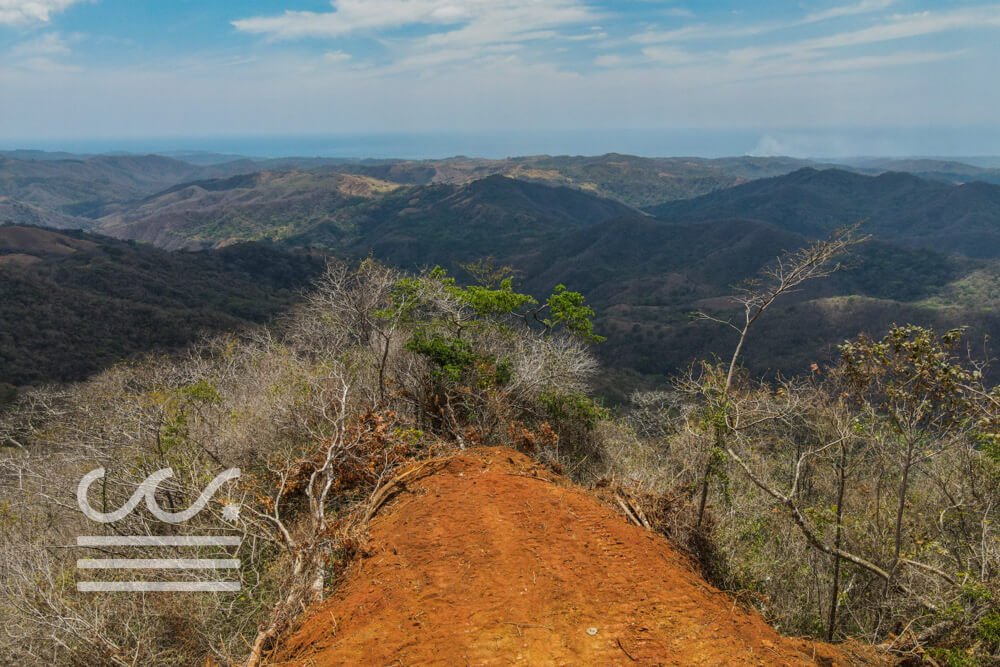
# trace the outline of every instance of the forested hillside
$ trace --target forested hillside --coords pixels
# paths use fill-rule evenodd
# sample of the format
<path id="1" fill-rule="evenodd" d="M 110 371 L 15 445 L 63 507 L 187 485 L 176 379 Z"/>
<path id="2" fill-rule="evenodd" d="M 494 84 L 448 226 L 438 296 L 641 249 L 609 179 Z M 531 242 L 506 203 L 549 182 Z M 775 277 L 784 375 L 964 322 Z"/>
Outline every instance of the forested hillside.
<path id="1" fill-rule="evenodd" d="M 315 171 L 261 172 L 177 185 L 114 214 L 95 220 L 93 225 L 103 233 L 118 237 L 143 241 L 165 249 L 218 247 L 241 242 L 263 240 L 283 240 L 321 225 L 337 229 L 350 224 L 350 216 L 343 213 L 360 204 L 387 194 L 399 187 L 393 183 L 326 170 Z"/>
<path id="2" fill-rule="evenodd" d="M 651 214 L 667 220 L 690 221 L 737 218 L 767 221 L 789 231 L 811 236 L 825 234 L 848 221 L 864 221 L 867 229 L 882 240 L 974 257 L 995 258 L 1000 255 L 1000 186 L 977 182 L 959 185 L 927 180 L 905 173 L 889 173 L 870 177 L 834 169 L 821 171 L 807 168 L 785 176 L 765 179 L 689 200 L 665 203 L 648 209 Z"/>
<path id="3" fill-rule="evenodd" d="M 295 302 L 323 267 L 322 259 L 306 253 L 290 253 L 263 245 L 243 245 L 212 252 L 170 253 L 152 247 L 79 232 L 56 232 L 32 227 L 0 226 L 0 295 L 0 383 L 6 386 L 81 380 L 119 360 L 155 350 L 175 349 L 205 334 L 238 329 L 250 323 L 265 321 Z"/>

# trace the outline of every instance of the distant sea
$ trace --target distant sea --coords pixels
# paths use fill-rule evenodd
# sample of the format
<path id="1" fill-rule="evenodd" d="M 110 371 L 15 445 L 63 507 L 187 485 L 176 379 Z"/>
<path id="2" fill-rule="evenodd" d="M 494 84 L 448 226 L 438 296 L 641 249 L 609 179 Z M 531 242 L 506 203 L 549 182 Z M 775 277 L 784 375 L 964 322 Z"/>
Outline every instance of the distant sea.
<path id="1" fill-rule="evenodd" d="M 864 156 L 973 156 L 1000 155 L 1000 128 L 876 128 L 779 130 L 746 128 L 742 129 L 659 129 L 463 132 L 350 134 L 259 136 L 233 136 L 66 139 L 0 139 L 0 149 L 31 149 L 89 154 L 110 153 L 158 153 L 163 154 L 199 152 L 267 158 L 291 156 L 304 157 L 379 158 L 427 159 L 460 156 L 495 158 L 530 155 L 596 155 L 613 152 L 652 157 L 675 156 L 719 157 L 741 155 L 841 158 Z"/>

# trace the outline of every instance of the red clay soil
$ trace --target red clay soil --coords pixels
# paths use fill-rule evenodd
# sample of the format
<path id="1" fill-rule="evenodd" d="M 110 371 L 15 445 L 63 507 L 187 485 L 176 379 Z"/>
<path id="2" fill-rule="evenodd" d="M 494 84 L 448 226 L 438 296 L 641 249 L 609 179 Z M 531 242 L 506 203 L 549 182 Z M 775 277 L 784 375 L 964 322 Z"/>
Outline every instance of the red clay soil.
<path id="1" fill-rule="evenodd" d="M 759 615 L 742 610 L 730 597 L 708 585 L 662 537 L 631 524 L 586 491 L 573 486 L 526 457 L 509 449 L 478 449 L 451 458 L 434 473 L 414 481 L 376 516 L 370 527 L 369 555 L 354 562 L 334 596 L 310 611 L 298 629 L 287 637 L 269 664 L 315 666 L 410 665 L 863 665 L 831 646 L 781 637 Z"/>

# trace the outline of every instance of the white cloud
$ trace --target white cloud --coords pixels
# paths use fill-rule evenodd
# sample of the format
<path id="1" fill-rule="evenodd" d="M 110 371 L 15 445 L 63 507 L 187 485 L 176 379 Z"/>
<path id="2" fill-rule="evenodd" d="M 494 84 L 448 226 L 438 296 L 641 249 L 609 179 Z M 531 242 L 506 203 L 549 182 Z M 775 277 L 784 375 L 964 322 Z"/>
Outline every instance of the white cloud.
<path id="1" fill-rule="evenodd" d="M 736 39 L 746 37 L 752 37 L 797 27 L 819 23 L 839 18 L 879 12 L 895 4 L 896 0 L 862 0 L 856 4 L 838 6 L 822 11 L 808 14 L 798 19 L 786 21 L 772 21 L 738 25 L 720 25 L 698 24 L 666 31 L 650 30 L 634 35 L 631 40 L 643 44 L 649 44 L 679 41 Z"/>
<path id="2" fill-rule="evenodd" d="M 947 11 L 884 15 L 866 21 L 862 27 L 781 42 L 770 40 L 765 45 L 726 49 L 726 40 L 752 37 L 777 30 L 775 23 L 762 23 L 723 27 L 691 26 L 666 33 L 642 33 L 631 40 L 640 44 L 643 61 L 626 59 L 618 63 L 620 67 L 635 66 L 644 72 L 654 68 L 681 70 L 700 81 L 702 85 L 728 85 L 741 81 L 758 81 L 781 78 L 800 79 L 805 76 L 827 76 L 835 73 L 897 68 L 941 62 L 969 55 L 965 50 L 933 50 L 917 44 L 903 49 L 880 48 L 875 53 L 865 47 L 947 32 L 978 29 L 994 30 L 1000 26 L 1000 5 L 981 5 Z M 852 5 L 845 5 L 807 16 L 795 23 L 801 25 L 886 9 L 892 4 L 892 0 L 865 0 Z M 701 37 L 717 40 L 707 48 L 682 49 L 677 45 Z"/>
<path id="3" fill-rule="evenodd" d="M 862 0 L 854 5 L 843 5 L 807 15 L 801 22 L 801 24 L 806 24 L 819 22 L 837 18 L 881 11 L 888 8 L 897 2 L 895 0 Z"/>
<path id="4" fill-rule="evenodd" d="M 0 0 L 0 25 L 14 25 L 36 23 L 46 23 L 50 21 L 51 15 L 62 11 L 81 0 Z"/>
<path id="5" fill-rule="evenodd" d="M 342 64 L 351 61 L 352 57 L 350 54 L 340 50 L 326 52 L 323 57 L 325 62 L 333 64 Z"/>
<path id="6" fill-rule="evenodd" d="M 240 31 L 263 35 L 275 39 L 295 39 L 307 37 L 337 37 L 356 32 L 382 30 L 414 24 L 453 24 L 468 19 L 467 9 L 446 0 L 333 0 L 333 12 L 287 11 L 277 16 L 261 16 L 233 21 L 233 25 Z"/>
<path id="7" fill-rule="evenodd" d="M 604 40 L 608 38 L 608 34 L 601 30 L 597 30 L 587 33 L 568 35 L 564 36 L 563 38 L 569 41 L 576 42 L 584 42 L 589 41 Z"/>
<path id="8" fill-rule="evenodd" d="M 38 72 L 68 71 L 78 69 L 61 61 L 72 53 L 66 40 L 56 33 L 47 33 L 37 38 L 15 44 L 4 55 L 11 65 L 20 69 Z"/>
<path id="9" fill-rule="evenodd" d="M 457 26 L 479 24 L 498 21 L 509 26 L 514 19 L 523 21 L 512 34 L 527 30 L 556 27 L 592 20 L 595 15 L 578 0 L 436 0 L 332 0 L 333 12 L 287 11 L 277 16 L 261 16 L 233 21 L 233 25 L 240 31 L 267 36 L 272 39 L 325 38 L 337 37 L 360 32 L 375 32 L 415 25 Z"/>
<path id="10" fill-rule="evenodd" d="M 45 76 L 0 66 L 0 86 L 5 101 L 0 107 L 0 128 L 7 137 L 108 136 L 190 136 L 195 126 L 202 135 L 308 134 L 404 132 L 471 132 L 643 128 L 756 128 L 786 142 L 791 138 L 779 128 L 852 127 L 996 127 L 996 110 L 1000 105 L 1000 88 L 990 85 L 996 75 L 988 59 L 973 54 L 947 66 L 904 67 L 929 54 L 894 55 L 894 60 L 860 61 L 849 51 L 843 59 L 781 60 L 750 66 L 734 66 L 722 60 L 671 67 L 611 67 L 576 73 L 516 60 L 517 53 L 496 53 L 465 67 L 446 67 L 426 76 L 397 76 L 388 82 L 381 70 L 326 66 L 322 59 L 296 50 L 242 65 L 191 56 L 200 66 L 194 76 L 173 61 L 129 68 L 88 67 L 85 73 L 52 73 Z M 820 145 L 811 154 L 833 154 Z M 889 74 L 878 68 L 893 65 L 900 66 Z M 753 149 L 757 135 L 739 151 Z"/>
<path id="11" fill-rule="evenodd" d="M 773 46 L 740 49 L 730 52 L 731 59 L 743 61 L 752 61 L 778 56 L 797 55 L 894 41 L 952 31 L 1000 27 L 1000 4 L 945 12 L 924 12 L 913 14 L 892 16 L 885 22 L 858 30 L 845 32 Z"/>
<path id="12" fill-rule="evenodd" d="M 651 46 L 643 49 L 642 53 L 648 60 L 652 61 L 661 66 L 673 66 L 689 64 L 698 61 L 699 57 L 690 52 L 684 50 L 666 46 Z"/>
<path id="13" fill-rule="evenodd" d="M 270 17 L 256 17 L 234 21 L 237 30 L 264 36 L 271 40 L 314 38 L 334 39 L 354 34 L 377 36 L 390 53 L 391 63 L 383 69 L 390 72 L 422 68 L 429 68 L 474 62 L 483 58 L 495 59 L 500 54 L 516 51 L 529 44 L 540 50 L 554 40 L 590 41 L 603 39 L 606 35 L 598 31 L 590 33 L 563 33 L 564 29 L 591 26 L 600 16 L 579 0 L 333 0 L 331 12 L 290 12 Z M 411 37 L 392 35 L 390 31 L 413 26 L 432 26 L 435 32 Z"/>
<path id="14" fill-rule="evenodd" d="M 244 34 L 255 33 L 270 41 L 313 37 L 324 41 L 309 45 L 251 44 L 246 51 L 193 52 L 177 58 L 111 64 L 68 53 L 89 43 L 35 29 L 29 41 L 0 47 L 0 132 L 9 136 L 191 134 L 261 134 L 353 132 L 487 132 L 507 128 L 547 132 L 575 128 L 752 128 L 773 138 L 762 140 L 757 152 L 837 152 L 811 143 L 797 149 L 792 135 L 767 128 L 995 126 L 1000 87 L 994 86 L 996 48 L 977 35 L 955 53 L 955 40 L 902 42 L 905 37 L 998 24 L 997 6 L 957 6 L 924 14 L 883 12 L 886 1 L 840 0 L 841 6 L 811 15 L 802 9 L 797 18 L 813 22 L 807 30 L 778 33 L 773 24 L 748 18 L 743 24 L 691 25 L 672 40 L 625 41 L 622 31 L 644 29 L 632 16 L 616 15 L 613 2 L 600 17 L 590 0 L 340 0 L 327 12 L 287 14 L 242 21 Z M 695 43 L 711 31 L 734 41 Z M 59 62 L 88 63 L 82 74 L 59 66 Z M 561 47 L 573 55 L 554 57 Z M 755 133 L 743 150 L 754 147 Z M 776 30 L 765 39 L 749 39 Z"/>
<path id="15" fill-rule="evenodd" d="M 805 48 L 816 49 L 837 48 L 882 42 L 957 30 L 983 28 L 1000 26 L 1000 5 L 993 5 L 946 12 L 923 12 L 915 14 L 893 16 L 888 22 L 864 29 L 803 42 Z"/>
<path id="16" fill-rule="evenodd" d="M 58 33 L 47 33 L 38 38 L 20 43 L 11 48 L 9 54 L 15 58 L 46 57 L 53 57 L 69 55 L 70 49 L 65 40 Z"/>
<path id="17" fill-rule="evenodd" d="M 694 12 L 688 9 L 684 8 L 669 8 L 661 12 L 668 16 L 678 17 L 685 18 L 694 18 L 695 16 Z"/>
<path id="18" fill-rule="evenodd" d="M 598 56 L 594 60 L 594 64 L 599 67 L 615 67 L 625 63 L 626 59 L 620 55 L 616 54 L 606 54 Z"/>
<path id="19" fill-rule="evenodd" d="M 761 24 L 741 26 L 716 26 L 705 24 L 698 24 L 666 31 L 658 30 L 649 30 L 633 35 L 629 40 L 641 44 L 653 44 L 680 41 L 707 40 L 716 40 L 755 36 L 774 30 L 773 24 Z"/>
<path id="20" fill-rule="evenodd" d="M 927 64 L 956 58 L 966 53 L 962 51 L 920 51 L 918 52 L 900 52 L 881 55 L 875 55 L 834 58 L 825 57 L 779 60 L 753 66 L 746 71 L 744 81 L 754 78 L 787 77 L 851 71 L 871 71 L 882 68 L 902 67 Z"/>

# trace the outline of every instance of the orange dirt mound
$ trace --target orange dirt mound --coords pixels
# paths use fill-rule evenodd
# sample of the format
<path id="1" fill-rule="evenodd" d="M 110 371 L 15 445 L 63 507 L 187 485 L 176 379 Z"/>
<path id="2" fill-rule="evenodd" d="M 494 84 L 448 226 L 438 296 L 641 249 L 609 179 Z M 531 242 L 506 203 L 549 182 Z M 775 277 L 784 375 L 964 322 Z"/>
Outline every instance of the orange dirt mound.
<path id="1" fill-rule="evenodd" d="M 742 611 L 730 597 L 706 584 L 661 537 L 630 524 L 589 493 L 566 482 L 523 455 L 507 449 L 479 449 L 448 459 L 436 472 L 412 482 L 371 522 L 369 555 L 352 565 L 335 595 L 309 612 L 298 629 L 287 637 L 269 664 L 325 666 L 341 665 L 855 665 L 834 647 L 781 637 L 756 614 Z"/>

